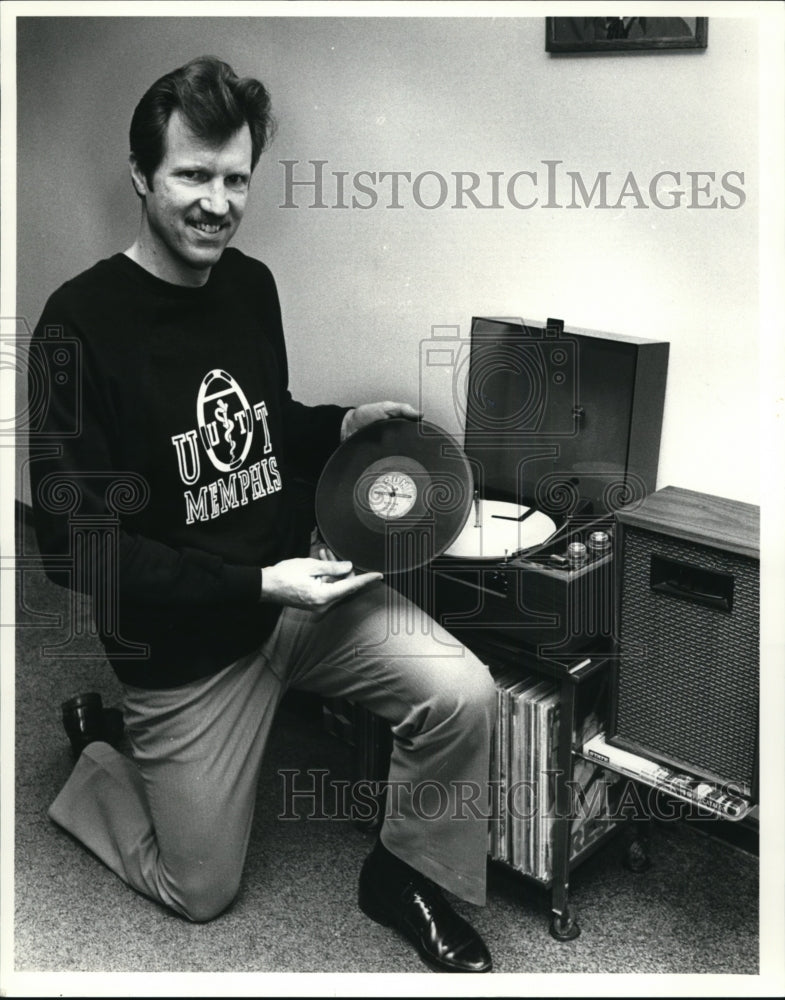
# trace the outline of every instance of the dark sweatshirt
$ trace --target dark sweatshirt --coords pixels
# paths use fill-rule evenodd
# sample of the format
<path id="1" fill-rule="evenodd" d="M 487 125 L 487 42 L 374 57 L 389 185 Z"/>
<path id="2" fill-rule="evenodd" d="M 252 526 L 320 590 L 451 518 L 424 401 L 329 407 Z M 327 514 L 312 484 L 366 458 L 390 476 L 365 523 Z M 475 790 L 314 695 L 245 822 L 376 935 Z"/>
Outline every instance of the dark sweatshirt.
<path id="1" fill-rule="evenodd" d="M 308 551 L 309 518 L 299 485 L 314 481 L 339 440 L 344 407 L 303 405 L 291 399 L 279 301 L 269 268 L 234 249 L 227 249 L 204 286 L 195 289 L 163 282 L 120 253 L 102 261 L 56 290 L 47 303 L 31 344 L 31 482 L 38 540 L 48 574 L 59 583 L 91 594 L 96 623 L 110 661 L 121 681 L 139 687 L 170 687 L 213 673 L 256 648 L 271 633 L 281 609 L 261 600 L 261 567 Z"/>

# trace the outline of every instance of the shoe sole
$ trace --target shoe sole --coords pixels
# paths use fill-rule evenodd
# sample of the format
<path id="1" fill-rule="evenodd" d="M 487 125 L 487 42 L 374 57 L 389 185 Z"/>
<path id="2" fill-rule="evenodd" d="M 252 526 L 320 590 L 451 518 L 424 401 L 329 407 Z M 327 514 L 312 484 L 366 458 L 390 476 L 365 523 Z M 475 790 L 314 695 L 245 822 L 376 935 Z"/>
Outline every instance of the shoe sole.
<path id="1" fill-rule="evenodd" d="M 364 914 L 379 924 L 394 929 L 415 946 L 418 954 L 424 963 L 436 971 L 441 972 L 475 974 L 473 970 L 462 970 L 446 963 L 442 963 L 427 952 L 420 942 L 411 938 L 386 908 L 373 898 L 370 892 L 361 885 L 358 896 L 358 906 Z M 490 965 L 487 969 L 475 971 L 484 973 L 493 971 Z"/>

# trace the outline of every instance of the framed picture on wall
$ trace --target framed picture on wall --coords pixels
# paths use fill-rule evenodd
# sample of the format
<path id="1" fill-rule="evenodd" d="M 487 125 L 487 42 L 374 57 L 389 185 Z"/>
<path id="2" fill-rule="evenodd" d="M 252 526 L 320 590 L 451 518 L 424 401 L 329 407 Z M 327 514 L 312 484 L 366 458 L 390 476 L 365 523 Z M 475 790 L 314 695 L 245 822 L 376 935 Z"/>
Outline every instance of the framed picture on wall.
<path id="1" fill-rule="evenodd" d="M 705 49 L 707 45 L 708 27 L 708 18 L 667 16 L 639 17 L 546 17 L 546 51 L 554 53 L 569 52 L 580 52 Z"/>

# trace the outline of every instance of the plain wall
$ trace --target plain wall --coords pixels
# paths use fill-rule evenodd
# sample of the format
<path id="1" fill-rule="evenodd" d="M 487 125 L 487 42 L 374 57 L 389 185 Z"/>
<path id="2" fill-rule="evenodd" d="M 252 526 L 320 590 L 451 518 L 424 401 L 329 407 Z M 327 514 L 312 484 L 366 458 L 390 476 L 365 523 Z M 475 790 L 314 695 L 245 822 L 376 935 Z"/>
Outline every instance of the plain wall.
<path id="1" fill-rule="evenodd" d="M 421 370 L 422 345 L 436 325 L 467 338 L 472 315 L 561 316 L 569 325 L 670 341 L 671 353 L 658 481 L 759 504 L 758 375 L 758 20 L 711 17 L 707 51 L 553 57 L 544 51 L 544 18 L 163 18 L 40 18 L 18 20 L 18 314 L 34 325 L 51 290 L 96 260 L 128 247 L 135 237 L 139 210 L 127 173 L 127 129 L 135 103 L 153 79 L 198 54 L 212 53 L 230 62 L 239 74 L 260 76 L 271 89 L 279 132 L 254 177 L 251 203 L 235 245 L 267 262 L 278 279 L 289 346 L 292 390 L 304 401 L 362 402 L 382 398 L 421 399 L 428 417 L 459 434 L 461 430 L 450 371 Z M 379 200 L 374 208 L 336 208 L 334 170 L 353 176 L 362 171 L 438 172 L 449 181 L 456 170 L 480 175 L 479 198 L 487 204 L 491 171 L 509 177 L 521 169 L 537 173 L 537 189 L 520 180 L 517 198 L 541 197 L 536 208 L 518 209 L 502 194 L 500 209 L 456 208 L 421 209 L 404 183 L 399 208 L 390 208 L 390 182 L 376 184 Z M 648 203 L 648 181 L 659 171 L 676 170 L 688 195 L 677 209 L 638 208 L 630 196 L 616 209 L 545 207 L 546 160 L 561 160 L 560 171 L 579 171 L 588 186 L 605 170 L 612 205 L 631 171 Z M 312 208 L 312 191 L 296 188 L 297 208 L 285 208 L 284 160 L 297 160 L 296 178 L 308 177 L 315 159 L 325 160 L 325 208 Z M 712 171 L 717 179 L 701 203 L 723 194 L 731 207 L 690 208 L 688 171 Z M 721 189 L 719 180 L 728 170 L 744 173 L 742 198 Z M 421 201 L 436 201 L 433 176 L 421 188 Z M 557 196 L 564 206 L 571 200 L 567 183 Z"/>

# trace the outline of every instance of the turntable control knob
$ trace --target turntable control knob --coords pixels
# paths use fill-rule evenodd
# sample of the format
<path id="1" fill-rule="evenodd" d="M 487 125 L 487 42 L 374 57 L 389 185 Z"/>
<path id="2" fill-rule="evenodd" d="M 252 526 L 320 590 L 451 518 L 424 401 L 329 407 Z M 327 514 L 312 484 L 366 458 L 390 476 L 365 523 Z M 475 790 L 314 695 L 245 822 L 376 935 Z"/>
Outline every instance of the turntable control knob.
<path id="1" fill-rule="evenodd" d="M 587 543 L 588 550 L 593 554 L 600 555 L 609 551 L 611 547 L 611 542 L 610 535 L 605 531 L 594 531 L 589 536 Z"/>
<path id="2" fill-rule="evenodd" d="M 571 542 L 567 548 L 567 557 L 571 567 L 576 567 L 581 565 L 587 561 L 588 555 L 586 545 L 581 542 Z"/>

